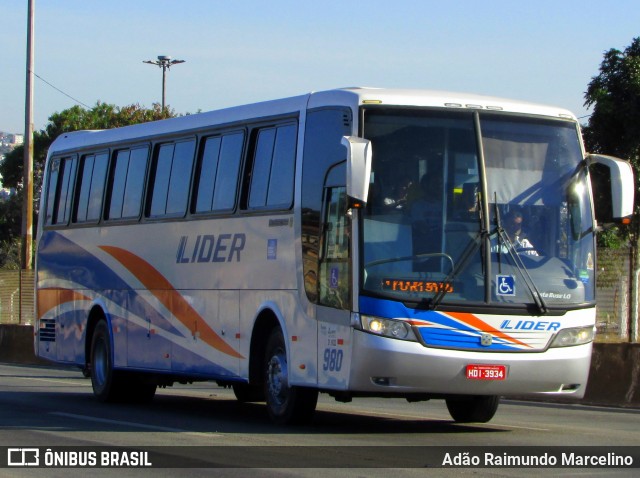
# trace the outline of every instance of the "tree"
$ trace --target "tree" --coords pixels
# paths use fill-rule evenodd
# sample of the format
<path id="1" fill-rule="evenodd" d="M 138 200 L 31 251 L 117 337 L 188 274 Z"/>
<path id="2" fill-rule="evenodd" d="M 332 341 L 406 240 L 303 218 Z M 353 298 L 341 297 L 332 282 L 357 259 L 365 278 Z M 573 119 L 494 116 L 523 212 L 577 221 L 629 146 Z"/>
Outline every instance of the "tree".
<path id="1" fill-rule="evenodd" d="M 605 55 L 600 67 L 600 73 L 592 79 L 585 94 L 585 106 L 594 108 L 585 130 L 585 137 L 589 150 L 593 152 L 610 154 L 630 160 L 637 171 L 640 164 L 640 97 L 640 37 L 636 37 L 623 52 L 611 48 Z"/>
<path id="2" fill-rule="evenodd" d="M 121 107 L 109 104 L 98 102 L 93 108 L 87 109 L 77 106 L 52 114 L 43 130 L 34 132 L 34 207 L 34 224 L 37 213 L 42 182 L 42 177 L 47 151 L 52 142 L 61 134 L 79 130 L 107 129 L 168 118 L 176 116 L 175 112 L 168 108 L 163 108 L 158 104 L 154 104 L 151 109 L 144 108 L 137 104 Z M 5 262 L 6 251 L 12 248 L 6 244 L 16 245 L 21 235 L 21 210 L 23 163 L 24 148 L 19 146 L 5 156 L 4 160 L 0 164 L 0 174 L 2 178 L 4 187 L 16 188 L 18 193 L 13 200 L 3 203 L 0 208 L 0 258 L 0 268 Z"/>
<path id="3" fill-rule="evenodd" d="M 630 160 L 635 173 L 636 187 L 635 210 L 640 212 L 640 194 L 638 194 L 640 182 L 640 37 L 636 37 L 624 51 L 612 49 L 604 53 L 604 57 L 599 70 L 599 74 L 591 79 L 585 94 L 585 106 L 594 108 L 588 123 L 583 129 L 586 146 L 590 152 L 613 155 Z M 600 234 L 599 243 L 616 235 L 614 231 L 610 231 L 606 234 Z M 640 227 L 635 220 L 636 229 Z"/>

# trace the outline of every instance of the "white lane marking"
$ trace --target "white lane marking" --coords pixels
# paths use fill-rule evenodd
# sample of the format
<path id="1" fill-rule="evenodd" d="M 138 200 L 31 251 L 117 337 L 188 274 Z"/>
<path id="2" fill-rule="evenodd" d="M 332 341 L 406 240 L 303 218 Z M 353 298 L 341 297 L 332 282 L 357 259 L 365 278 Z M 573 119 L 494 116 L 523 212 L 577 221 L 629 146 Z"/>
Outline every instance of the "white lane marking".
<path id="1" fill-rule="evenodd" d="M 358 410 L 360 411 L 351 410 L 351 413 L 355 413 L 359 415 L 365 416 L 369 415 L 389 417 L 392 418 L 418 420 L 439 420 L 437 421 L 447 420 L 447 418 L 424 415 L 413 415 L 394 413 L 388 413 L 377 411 L 370 411 Z M 522 429 L 527 430 L 548 432 L 551 429 L 521 426 L 486 423 L 465 423 L 464 426 L 477 426 L 499 428 L 503 428 Z M 339 410 L 339 408 L 324 405 L 324 408 L 326 408 L 333 412 Z"/>
<path id="2" fill-rule="evenodd" d="M 83 387 L 90 386 L 90 383 L 84 383 L 85 378 L 71 379 L 75 381 L 72 381 L 64 379 L 57 379 L 51 378 L 51 379 L 31 377 L 27 376 L 19 377 L 14 376 L 10 378 L 14 378 L 32 381 L 39 381 L 51 383 L 62 384 L 74 385 Z"/>
<path id="3" fill-rule="evenodd" d="M 102 423 L 125 426 L 151 430 L 178 433 L 209 438 L 216 437 L 223 437 L 219 434 L 211 433 L 195 432 L 183 429 L 169 427 L 165 427 L 140 423 L 125 421 L 100 418 L 62 412 L 50 412 L 51 415 L 59 416 L 81 420 Z"/>

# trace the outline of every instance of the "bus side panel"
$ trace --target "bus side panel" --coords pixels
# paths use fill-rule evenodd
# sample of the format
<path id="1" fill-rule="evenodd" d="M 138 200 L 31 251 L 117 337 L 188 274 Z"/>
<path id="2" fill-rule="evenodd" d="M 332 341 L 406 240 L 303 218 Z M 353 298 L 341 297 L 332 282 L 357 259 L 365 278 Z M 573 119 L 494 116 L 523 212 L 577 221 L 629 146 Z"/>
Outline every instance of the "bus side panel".
<path id="1" fill-rule="evenodd" d="M 352 356 L 353 336 L 353 328 L 349 325 L 343 325 L 335 323 L 318 321 L 318 326 L 319 330 L 318 337 L 318 385 L 322 388 L 336 390 L 347 390 L 349 385 L 349 379 Z"/>
<path id="2" fill-rule="evenodd" d="M 153 304 L 155 298 L 151 292 L 139 291 L 128 293 L 123 299 L 128 313 L 126 317 L 128 342 L 127 347 L 127 365 L 133 368 L 159 370 L 171 370 L 171 342 L 167 336 L 169 334 L 170 324 L 158 311 L 154 310 L 141 317 L 135 313 L 135 304 L 138 300 L 142 304 Z"/>
<path id="3" fill-rule="evenodd" d="M 63 362 L 83 364 L 84 356 L 84 348 L 83 346 L 86 327 L 85 327 L 87 312 L 82 306 L 76 307 L 75 301 L 57 308 L 57 324 L 56 343 L 58 344 L 57 353 L 57 360 Z"/>
<path id="4" fill-rule="evenodd" d="M 317 337 L 316 322 L 303 313 L 298 302 L 297 290 L 254 291 L 241 291 L 240 311 L 241 321 L 241 330 L 246 331 L 245 340 L 241 340 L 240 350 L 248 357 L 251 340 L 250 333 L 258 316 L 263 319 L 267 316 L 276 318 L 282 330 L 287 349 L 289 362 L 289 380 L 291 385 L 317 386 L 317 369 L 316 365 Z M 241 376 L 248 376 L 248 361 L 243 361 L 241 365 Z M 255 338 L 264 343 L 268 340 L 268 336 Z M 263 357 L 252 357 L 252 359 L 260 359 Z"/>
<path id="5" fill-rule="evenodd" d="M 220 378 L 238 378 L 239 374 L 240 363 L 247 355 L 240 349 L 239 308 L 239 291 L 216 291 L 198 290 L 196 291 L 181 291 L 182 295 L 198 314 L 221 339 L 238 353 L 230 355 L 211 348 L 206 341 L 205 332 L 198 323 L 197 317 L 192 317 L 191 323 L 192 328 L 175 339 L 172 345 L 172 370 L 176 372 L 212 376 Z"/>

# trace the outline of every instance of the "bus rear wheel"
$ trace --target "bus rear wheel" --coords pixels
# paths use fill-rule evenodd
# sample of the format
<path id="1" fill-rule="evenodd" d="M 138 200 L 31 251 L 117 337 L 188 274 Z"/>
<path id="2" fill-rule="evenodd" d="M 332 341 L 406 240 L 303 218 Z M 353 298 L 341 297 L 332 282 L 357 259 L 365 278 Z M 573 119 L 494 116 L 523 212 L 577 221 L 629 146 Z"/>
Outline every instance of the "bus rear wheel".
<path id="1" fill-rule="evenodd" d="M 469 397 L 458 397 L 446 399 L 447 409 L 454 420 L 459 423 L 485 423 L 491 420 L 496 413 L 500 400 L 500 396 L 471 396 Z"/>
<path id="2" fill-rule="evenodd" d="M 154 396 L 157 388 L 156 384 L 145 381 L 142 376 L 131 373 L 115 370 L 113 365 L 111 340 L 108 326 L 106 320 L 100 320 L 96 326 L 91 343 L 91 364 L 90 373 L 92 386 L 94 394 L 101 402 L 129 402 L 140 403 L 150 401 Z"/>
<path id="3" fill-rule="evenodd" d="M 294 386 L 290 386 L 288 382 L 288 367 L 286 351 L 283 334 L 280 329 L 275 329 L 268 339 L 264 363 L 264 393 L 269 417 L 277 424 L 299 424 L 308 422 L 311 418 L 317 405 L 318 391 L 314 389 Z"/>
<path id="4" fill-rule="evenodd" d="M 92 339 L 91 346 L 91 381 L 94 394 L 100 401 L 107 402 L 114 401 L 121 397 L 124 390 L 123 380 L 114 369 L 112 361 L 112 350 L 109 329 L 106 320 L 100 320 L 96 326 Z"/>

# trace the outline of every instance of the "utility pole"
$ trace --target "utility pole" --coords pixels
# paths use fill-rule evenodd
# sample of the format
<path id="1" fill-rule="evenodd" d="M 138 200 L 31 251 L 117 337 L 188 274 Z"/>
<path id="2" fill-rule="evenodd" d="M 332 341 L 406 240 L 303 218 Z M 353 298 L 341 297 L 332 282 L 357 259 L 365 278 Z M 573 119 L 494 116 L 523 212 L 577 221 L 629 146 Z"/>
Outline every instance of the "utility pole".
<path id="1" fill-rule="evenodd" d="M 23 169 L 23 199 L 22 222 L 22 241 L 21 260 L 23 269 L 32 269 L 32 241 L 33 219 L 33 127 L 34 70 L 34 16 L 35 0 L 28 0 L 28 8 L 27 45 L 26 80 L 25 123 Z"/>
<path id="2" fill-rule="evenodd" d="M 159 66 L 162 70 L 162 110 L 164 113 L 165 107 L 166 78 L 166 72 L 173 65 L 186 62 L 183 60 L 174 60 L 169 56 L 162 55 L 157 57 L 157 60 L 147 60 L 142 62 Z"/>

